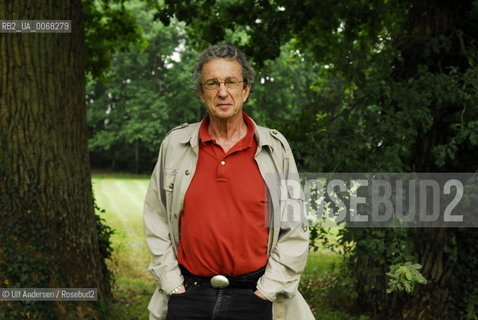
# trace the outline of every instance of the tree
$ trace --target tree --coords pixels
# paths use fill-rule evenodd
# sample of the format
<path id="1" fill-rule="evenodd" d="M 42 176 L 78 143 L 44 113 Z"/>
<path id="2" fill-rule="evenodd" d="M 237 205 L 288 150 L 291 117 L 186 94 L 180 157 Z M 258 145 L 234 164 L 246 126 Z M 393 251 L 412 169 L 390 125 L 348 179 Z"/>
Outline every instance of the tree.
<path id="1" fill-rule="evenodd" d="M 108 275 L 105 265 L 104 243 L 101 238 L 102 226 L 97 224 L 92 197 L 87 141 L 85 97 L 85 77 L 86 59 L 83 10 L 81 0 L 71 0 L 53 3 L 46 1 L 34 2 L 21 0 L 13 2 L 0 1 L 0 19 L 68 19 L 72 21 L 72 32 L 65 34 L 0 34 L 0 222 L 0 286 L 5 287 L 44 288 L 97 288 L 101 300 L 110 296 Z M 42 303 L 20 302 L 1 302 L 0 307 L 0 319 L 58 319 L 99 318 L 97 306 L 89 303 L 55 301 Z"/>

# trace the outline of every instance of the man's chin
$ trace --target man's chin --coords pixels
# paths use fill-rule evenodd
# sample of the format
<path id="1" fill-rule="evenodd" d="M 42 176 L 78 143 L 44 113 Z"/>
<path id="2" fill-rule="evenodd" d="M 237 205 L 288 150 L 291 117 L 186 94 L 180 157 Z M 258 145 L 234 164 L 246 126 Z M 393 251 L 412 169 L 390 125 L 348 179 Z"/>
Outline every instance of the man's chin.
<path id="1" fill-rule="evenodd" d="M 217 118 L 223 119 L 227 119 L 235 117 L 239 112 L 234 110 L 233 111 L 233 107 L 230 107 L 226 109 L 220 108 L 216 108 L 214 114 Z"/>

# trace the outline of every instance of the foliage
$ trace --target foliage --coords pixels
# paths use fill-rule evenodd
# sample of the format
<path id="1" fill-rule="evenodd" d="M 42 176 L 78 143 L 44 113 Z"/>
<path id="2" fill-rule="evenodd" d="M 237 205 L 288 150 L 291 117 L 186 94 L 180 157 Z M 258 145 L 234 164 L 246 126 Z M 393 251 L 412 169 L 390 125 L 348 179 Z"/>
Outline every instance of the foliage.
<path id="1" fill-rule="evenodd" d="M 48 254 L 51 250 L 44 238 L 47 236 L 46 227 L 41 221 L 26 225 L 21 221 L 23 217 L 13 217 L 7 214 L 8 206 L 2 206 L 2 210 L 0 216 L 2 222 L 0 228 L 0 241 L 2 245 L 0 252 L 0 279 L 2 279 L 1 286 L 5 288 L 35 288 L 56 287 L 53 282 L 63 283 L 64 274 L 58 264 Z M 17 318 L 21 319 L 29 317 L 32 319 L 56 319 L 56 311 L 53 307 L 54 302 L 47 302 L 35 303 L 27 301 L 12 301 L 0 303 L 0 318 L 5 319 Z M 51 270 L 55 270 L 56 279 L 51 279 Z"/>
<path id="2" fill-rule="evenodd" d="M 159 17 L 166 25 L 174 17 L 187 23 L 191 34 L 196 34 L 195 41 L 198 47 L 203 47 L 208 43 L 216 43 L 225 39 L 227 34 L 239 31 L 245 32 L 245 36 L 237 40 L 236 45 L 242 43 L 247 55 L 253 57 L 260 63 L 268 59 L 274 59 L 280 55 L 280 46 L 293 38 L 298 41 L 298 47 L 306 49 L 301 51 L 313 52 L 318 61 L 340 61 L 337 66 L 348 66 L 348 70 L 355 67 L 351 62 L 364 64 L 374 60 L 370 54 L 376 47 L 376 41 L 383 35 L 384 27 L 397 22 L 396 10 L 402 8 L 394 2 L 375 0 L 365 3 L 353 1 L 260 1 L 246 0 L 224 1 L 198 1 L 182 2 L 166 0 L 164 7 L 160 12 Z M 357 70 L 364 69 L 357 65 Z"/>
<path id="3" fill-rule="evenodd" d="M 139 27 L 144 31 L 144 37 L 147 43 L 143 48 L 131 45 L 128 52 L 116 51 L 113 56 L 113 65 L 106 75 L 110 80 L 106 82 L 90 80 L 88 84 L 88 120 L 90 132 L 89 148 L 92 152 L 93 164 L 102 165 L 106 162 L 111 162 L 111 166 L 125 167 L 129 162 L 135 165 L 127 169 L 138 171 L 146 166 L 150 172 L 150 163 L 154 162 L 161 139 L 171 128 L 197 117 L 199 106 L 191 89 L 188 75 L 195 52 L 184 52 L 184 38 L 179 24 L 164 28 L 160 22 L 152 22 L 153 12 L 147 10 L 141 2 L 135 2 L 130 5 L 130 10 L 135 13 Z"/>
<path id="4" fill-rule="evenodd" d="M 110 48 L 116 48 L 116 50 L 125 51 L 132 45 L 140 45 L 142 42 L 142 34 L 136 23 L 134 16 L 131 11 L 127 9 L 125 4 L 128 0 L 82 0 L 85 29 L 85 42 L 87 50 L 87 56 L 86 67 L 87 73 L 96 78 L 103 78 L 104 74 L 110 66 L 113 51 Z"/>
<path id="5" fill-rule="evenodd" d="M 105 285 L 106 285 L 108 291 L 111 291 L 111 285 L 114 280 L 111 272 L 107 264 L 107 260 L 111 260 L 113 251 L 111 236 L 115 233 L 113 229 L 106 223 L 105 219 L 100 216 L 100 214 L 105 213 L 105 210 L 101 208 L 97 205 L 96 201 L 94 201 L 95 213 L 96 226 L 98 235 L 98 245 L 101 258 L 101 269 L 103 274 L 106 281 Z"/>
<path id="6" fill-rule="evenodd" d="M 287 120 L 291 120 L 302 112 L 318 104 L 322 101 L 320 94 L 316 91 L 310 89 L 314 84 L 318 70 L 318 66 L 302 54 L 294 49 L 292 43 L 287 43 L 281 47 L 281 54 L 275 61 L 266 61 L 262 67 L 255 66 L 258 68 L 255 82 L 252 87 L 252 94 L 245 107 L 247 112 L 251 113 L 255 121 L 263 125 L 271 127 L 280 127 L 281 123 Z"/>
<path id="7" fill-rule="evenodd" d="M 408 261 L 402 264 L 390 265 L 390 271 L 386 274 L 389 278 L 389 282 L 388 286 L 387 293 L 390 293 L 396 291 L 404 291 L 410 293 L 414 291 L 414 287 L 416 283 L 422 284 L 426 284 L 427 282 L 423 275 L 418 271 L 421 269 L 421 265 L 412 263 Z"/>

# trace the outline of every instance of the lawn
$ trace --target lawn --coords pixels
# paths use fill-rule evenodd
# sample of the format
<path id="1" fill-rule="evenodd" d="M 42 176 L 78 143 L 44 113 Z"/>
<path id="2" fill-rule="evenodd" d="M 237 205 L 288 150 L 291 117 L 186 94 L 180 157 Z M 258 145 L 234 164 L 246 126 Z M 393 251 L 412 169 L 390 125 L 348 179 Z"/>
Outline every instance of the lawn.
<path id="1" fill-rule="evenodd" d="M 149 177 L 143 176 L 112 174 L 94 174 L 92 179 L 94 193 L 97 205 L 106 211 L 100 214 L 107 224 L 115 230 L 112 239 L 114 251 L 113 258 L 109 265 L 114 274 L 115 280 L 113 288 L 114 301 L 106 306 L 107 320 L 144 320 L 148 319 L 147 305 L 155 287 L 154 281 L 146 269 L 151 258 L 145 242 L 142 218 L 142 210 L 143 202 L 149 181 Z M 337 288 L 335 280 L 339 273 L 341 260 L 340 256 L 326 251 L 310 253 L 308 263 L 301 282 L 301 290 L 312 308 L 318 320 L 347 320 L 352 318 L 344 312 L 337 310 L 341 299 L 335 297 L 337 291 L 345 288 Z"/>

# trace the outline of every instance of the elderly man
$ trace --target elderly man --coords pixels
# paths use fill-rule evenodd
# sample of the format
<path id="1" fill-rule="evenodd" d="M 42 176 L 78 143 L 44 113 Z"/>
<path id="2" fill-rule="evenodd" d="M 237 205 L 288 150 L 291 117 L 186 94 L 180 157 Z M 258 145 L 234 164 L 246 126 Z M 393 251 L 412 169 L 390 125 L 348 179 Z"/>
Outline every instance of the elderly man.
<path id="1" fill-rule="evenodd" d="M 258 126 L 242 109 L 250 94 L 254 72 L 241 51 L 231 45 L 217 45 L 204 50 L 195 69 L 197 95 L 207 109 L 208 115 L 199 123 L 182 125 L 170 131 L 163 141 L 145 200 L 144 215 L 146 239 L 153 257 L 149 270 L 159 285 L 149 304 L 150 319 L 184 320 L 191 319 L 306 320 L 315 318 L 297 289 L 301 274 L 305 265 L 308 251 L 308 231 L 303 209 L 303 194 L 288 188 L 288 181 L 297 181 L 297 171 L 291 150 L 285 138 L 277 131 Z"/>

